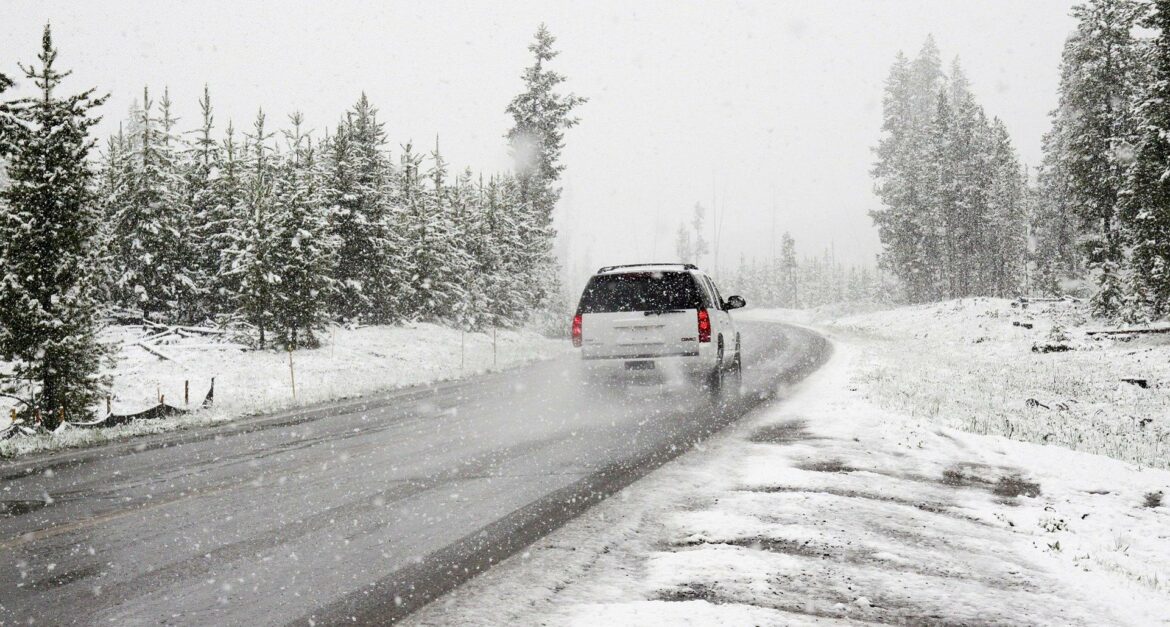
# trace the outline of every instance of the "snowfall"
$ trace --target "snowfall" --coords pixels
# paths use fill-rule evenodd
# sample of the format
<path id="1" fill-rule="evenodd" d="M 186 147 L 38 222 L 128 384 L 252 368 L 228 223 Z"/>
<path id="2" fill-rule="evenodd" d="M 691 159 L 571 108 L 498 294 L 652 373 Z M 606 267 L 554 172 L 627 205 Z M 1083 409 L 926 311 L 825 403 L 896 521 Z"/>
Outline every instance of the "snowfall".
<path id="1" fill-rule="evenodd" d="M 0 442 L 0 459 L 42 451 L 90 445 L 145 434 L 223 423 L 247 416 L 301 408 L 332 401 L 368 396 L 407 387 L 458 379 L 552 357 L 570 350 L 566 342 L 525 330 L 502 330 L 472 333 L 426 323 L 389 326 L 333 327 L 321 335 L 321 348 L 295 351 L 249 350 L 229 338 L 202 330 L 175 328 L 161 331 L 134 325 L 109 326 L 99 339 L 116 350 L 116 361 L 106 374 L 112 378 L 110 409 L 115 414 L 138 413 L 162 402 L 183 409 L 198 410 L 182 416 L 140 421 L 111 428 L 65 428 L 56 433 L 14 437 Z M 9 407 L 0 405 L 0 433 L 11 423 Z M 214 401 L 208 410 L 199 409 L 214 380 Z"/>
<path id="2" fill-rule="evenodd" d="M 1084 318 L 1082 303 L 1019 304 L 1003 300 L 977 299 L 849 316 L 818 316 L 816 312 L 750 311 L 744 317 L 809 324 L 831 337 L 835 355 L 818 373 L 743 420 L 410 618 L 412 624 L 618 624 L 773 625 L 875 622 L 944 624 L 1170 624 L 1170 506 L 1161 499 L 1170 489 L 1166 437 L 1170 413 L 1170 339 L 1167 335 L 1089 336 L 1099 325 Z M 1065 352 L 1039 352 L 1055 343 L 1069 346 Z M 1147 388 L 1120 380 L 1145 377 Z"/>
<path id="3" fill-rule="evenodd" d="M 779 391 L 776 399 L 499 565 L 408 618 L 412 624 L 824 624 L 865 622 L 977 624 L 1170 624 L 1170 498 L 1170 398 L 1170 334 L 1093 334 L 1108 327 L 1085 316 L 1083 303 L 967 299 L 925 306 L 866 312 L 753 310 L 738 314 L 743 319 L 780 321 L 812 327 L 830 338 L 834 353 L 829 363 L 802 384 Z M 188 415 L 101 429 L 76 429 L 0 442 L 0 455 L 7 456 L 204 425 L 467 376 L 564 354 L 569 343 L 523 331 L 476 334 L 421 324 L 398 327 L 332 328 L 319 349 L 288 352 L 250 350 L 206 334 L 110 327 L 102 339 L 119 347 L 111 402 L 114 413 L 138 412 L 162 400 L 180 407 L 198 407 L 215 377 L 215 405 Z"/>

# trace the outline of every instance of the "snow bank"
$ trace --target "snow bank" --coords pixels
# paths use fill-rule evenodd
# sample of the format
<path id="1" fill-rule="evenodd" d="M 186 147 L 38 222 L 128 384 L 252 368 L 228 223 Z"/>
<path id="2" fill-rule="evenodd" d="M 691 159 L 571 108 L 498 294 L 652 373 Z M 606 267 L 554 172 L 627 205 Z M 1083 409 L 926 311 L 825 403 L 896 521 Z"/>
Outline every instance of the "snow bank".
<path id="1" fill-rule="evenodd" d="M 865 357 L 852 383 L 879 405 L 975 433 L 1003 435 L 1018 440 L 1054 444 L 1151 466 L 1170 468 L 1170 333 L 1122 336 L 1088 335 L 1088 331 L 1109 328 L 1103 323 L 1088 319 L 1083 304 L 1072 302 L 1034 302 L 1026 306 L 1004 299 L 974 298 L 811 321 L 822 330 L 857 345 Z M 759 319 L 793 320 L 789 311 L 760 311 L 750 314 Z M 1146 380 L 1145 388 L 1123 379 Z M 1064 352 L 1033 352 L 1037 350 L 1060 350 Z"/>
<path id="2" fill-rule="evenodd" d="M 352 329 L 337 327 L 324 334 L 322 348 L 293 352 L 291 373 L 288 352 L 241 350 L 234 344 L 200 336 L 182 337 L 172 336 L 155 348 L 172 359 L 164 359 L 136 344 L 150 335 L 137 326 L 115 326 L 104 330 L 101 340 L 120 345 L 116 367 L 109 374 L 113 375 L 112 408 L 115 413 L 132 413 L 154 406 L 162 396 L 168 404 L 184 407 L 184 384 L 190 386 L 186 406 L 198 407 L 215 378 L 214 409 L 176 418 L 137 422 L 126 426 L 101 429 L 68 429 L 53 435 L 14 438 L 0 443 L 0 456 L 9 457 L 36 451 L 89 444 L 141 434 L 219 422 L 245 415 L 261 413 L 392 389 L 453 379 L 553 357 L 571 349 L 565 341 L 548 339 L 530 331 L 497 331 L 494 349 L 491 333 L 467 333 L 434 324 L 419 324 L 399 326 L 374 326 Z M 8 425 L 8 411 L 4 408 L 0 428 Z"/>
<path id="3" fill-rule="evenodd" d="M 870 622 L 900 624 L 1162 624 L 1170 613 L 1170 507 L 1148 507 L 1145 494 L 1170 490 L 1170 471 L 1143 469 L 1106 457 L 946 428 L 932 419 L 881 409 L 849 383 L 868 367 L 869 351 L 840 341 L 833 360 L 791 397 L 744 420 L 736 427 L 693 450 L 416 615 L 412 624 L 629 624 L 778 625 Z"/>

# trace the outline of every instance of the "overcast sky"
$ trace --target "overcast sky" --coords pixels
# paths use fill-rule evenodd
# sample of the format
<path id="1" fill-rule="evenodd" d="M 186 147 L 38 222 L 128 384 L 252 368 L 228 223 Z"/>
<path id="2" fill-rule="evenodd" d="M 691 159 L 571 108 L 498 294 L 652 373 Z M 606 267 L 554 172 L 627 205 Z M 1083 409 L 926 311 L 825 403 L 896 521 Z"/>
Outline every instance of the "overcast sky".
<path id="1" fill-rule="evenodd" d="M 70 87 L 96 86 L 111 94 L 101 132 L 113 131 L 145 84 L 158 91 L 168 85 L 185 127 L 197 124 L 197 98 L 204 82 L 210 84 L 218 122 L 246 126 L 261 106 L 276 121 L 299 109 L 313 126 L 333 125 L 364 90 L 379 108 L 394 147 L 409 140 L 428 149 L 439 134 L 444 153 L 454 165 L 489 172 L 508 169 L 505 104 L 521 87 L 519 74 L 530 58 L 526 47 L 540 21 L 549 24 L 561 53 L 554 66 L 568 77 L 566 88 L 591 99 L 579 112 L 582 124 L 568 133 L 561 227 L 569 267 L 673 258 L 674 231 L 697 201 L 724 212 L 720 267 L 726 268 L 743 254 L 769 256 L 773 232 L 792 232 L 802 255 L 833 247 L 839 260 L 870 263 L 880 247 L 867 212 L 876 205 L 868 172 L 879 131 L 882 82 L 898 49 L 914 54 L 928 34 L 934 35 L 947 63 L 958 54 L 986 111 L 1005 120 L 1024 162 L 1035 165 L 1055 97 L 1061 44 L 1072 26 L 1069 1 L 1035 0 L 808 2 L 341 2 L 29 2 L 5 0 L 0 18 L 0 71 L 14 73 L 16 61 L 30 62 L 37 52 L 41 26 L 51 19 L 62 65 L 75 71 Z"/>

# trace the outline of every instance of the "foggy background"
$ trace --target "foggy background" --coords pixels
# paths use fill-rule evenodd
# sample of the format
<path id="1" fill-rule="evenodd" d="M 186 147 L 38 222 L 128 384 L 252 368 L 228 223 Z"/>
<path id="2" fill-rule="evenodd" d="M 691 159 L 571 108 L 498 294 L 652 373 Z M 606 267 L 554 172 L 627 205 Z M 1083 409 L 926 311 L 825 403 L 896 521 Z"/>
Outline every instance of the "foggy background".
<path id="1" fill-rule="evenodd" d="M 511 167 L 503 135 L 511 123 L 503 108 L 521 88 L 520 72 L 531 61 L 527 47 L 539 22 L 547 22 L 561 52 L 553 67 L 568 77 L 565 88 L 590 99 L 579 111 L 581 125 L 568 131 L 560 215 L 561 255 L 574 292 L 581 277 L 602 264 L 674 259 L 674 233 L 698 201 L 707 207 L 710 232 L 713 202 L 723 218 L 719 266 L 727 270 L 743 255 L 770 256 L 773 233 L 792 232 L 801 256 L 832 247 L 840 262 L 871 264 L 880 244 L 867 212 L 876 205 L 869 171 L 881 121 L 881 87 L 898 49 L 912 56 L 931 33 L 943 53 L 944 67 L 958 54 L 982 105 L 1006 122 L 1024 163 L 1037 164 L 1048 111 L 1054 107 L 1061 45 L 1074 23 L 1067 15 L 1072 1 L 971 1 L 697 3 L 693 2 L 489 3 L 133 2 L 77 4 L 64 11 L 61 3 L 5 2 L 0 26 L 0 59 L 33 61 L 43 24 L 51 18 L 62 64 L 75 70 L 69 88 L 96 87 L 111 94 L 97 136 L 113 133 L 146 84 L 157 98 L 168 85 L 184 130 L 197 126 L 197 99 L 205 82 L 210 85 L 219 130 L 231 119 L 242 129 L 261 106 L 282 127 L 287 113 L 300 109 L 314 129 L 334 125 L 364 90 L 380 110 L 395 155 L 407 140 L 428 151 L 438 138 L 454 169 L 505 170 Z M 709 254 L 702 264 L 718 273 Z"/>

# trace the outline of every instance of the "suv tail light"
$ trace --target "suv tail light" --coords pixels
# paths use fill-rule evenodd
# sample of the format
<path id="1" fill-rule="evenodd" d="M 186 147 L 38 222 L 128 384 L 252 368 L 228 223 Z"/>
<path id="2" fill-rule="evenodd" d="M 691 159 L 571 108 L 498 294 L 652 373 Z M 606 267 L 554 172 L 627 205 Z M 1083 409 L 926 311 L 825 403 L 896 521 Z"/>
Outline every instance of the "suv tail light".
<path id="1" fill-rule="evenodd" d="M 709 315 L 706 309 L 698 309 L 697 313 L 698 335 L 699 342 L 706 343 L 711 341 L 711 324 Z"/>
<path id="2" fill-rule="evenodd" d="M 574 347 L 580 347 L 582 344 L 582 314 L 576 314 L 572 322 L 572 343 Z"/>

